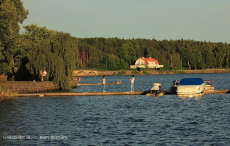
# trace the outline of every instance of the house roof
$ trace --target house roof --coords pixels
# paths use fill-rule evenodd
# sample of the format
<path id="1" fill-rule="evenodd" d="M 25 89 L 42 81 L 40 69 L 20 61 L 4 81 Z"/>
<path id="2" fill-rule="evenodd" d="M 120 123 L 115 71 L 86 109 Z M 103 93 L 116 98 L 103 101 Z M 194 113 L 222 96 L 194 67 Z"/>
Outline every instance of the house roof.
<path id="1" fill-rule="evenodd" d="M 158 60 L 157 60 L 153 58 L 139 58 L 141 59 L 146 63 L 151 62 L 155 62 L 155 64 L 158 64 L 159 66 L 159 64 Z"/>

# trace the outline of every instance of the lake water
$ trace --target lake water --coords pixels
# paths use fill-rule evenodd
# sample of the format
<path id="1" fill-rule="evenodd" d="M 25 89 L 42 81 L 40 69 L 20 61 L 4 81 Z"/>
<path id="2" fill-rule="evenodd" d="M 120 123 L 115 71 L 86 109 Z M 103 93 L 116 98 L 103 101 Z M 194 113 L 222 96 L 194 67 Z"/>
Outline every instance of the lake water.
<path id="1" fill-rule="evenodd" d="M 0 129 L 1 133 L 0 142 L 0 146 L 17 145 L 52 145 L 103 146 L 116 146 L 151 145 L 168 146 L 174 145 L 179 146 L 195 146 L 199 145 L 230 146 L 230 94 L 212 94 L 206 95 L 199 98 L 179 98 L 175 95 L 166 95 L 159 97 L 154 97 L 142 95 L 137 95 L 131 96 L 127 95 L 119 96 L 86 96 L 54 97 L 22 97 L 12 100 L 6 100 L 0 101 Z M 224 73 L 222 74 L 188 74 L 166 75 L 136 75 L 135 83 L 134 87 L 135 91 L 146 91 L 156 82 L 161 83 L 164 90 L 169 89 L 173 80 L 180 79 L 186 77 L 200 77 L 206 80 L 212 80 L 215 89 L 230 89 L 230 73 Z M 106 85 L 106 91 L 129 91 L 129 76 L 107 76 L 107 82 L 114 82 L 118 80 L 122 81 L 122 85 Z M 72 91 L 76 92 L 101 92 L 101 86 L 80 86 Z M 102 77 L 82 77 L 82 83 L 97 83 L 101 82 Z"/>

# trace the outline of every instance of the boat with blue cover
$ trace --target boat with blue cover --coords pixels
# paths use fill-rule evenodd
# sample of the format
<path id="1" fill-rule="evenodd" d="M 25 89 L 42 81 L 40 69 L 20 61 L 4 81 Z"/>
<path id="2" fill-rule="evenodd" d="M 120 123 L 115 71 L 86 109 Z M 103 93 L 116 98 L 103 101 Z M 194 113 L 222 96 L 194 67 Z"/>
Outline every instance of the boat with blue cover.
<path id="1" fill-rule="evenodd" d="M 206 85 L 203 79 L 201 78 L 183 78 L 183 80 L 182 78 L 177 86 L 177 88 L 176 92 L 178 97 L 198 97 L 202 96 L 205 90 Z"/>

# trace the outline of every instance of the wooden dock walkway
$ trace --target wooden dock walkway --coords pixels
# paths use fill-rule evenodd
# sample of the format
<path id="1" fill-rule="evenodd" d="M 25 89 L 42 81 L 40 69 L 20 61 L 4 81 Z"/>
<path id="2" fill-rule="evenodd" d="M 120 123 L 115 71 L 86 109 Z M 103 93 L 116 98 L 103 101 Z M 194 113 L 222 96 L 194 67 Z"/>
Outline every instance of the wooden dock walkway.
<path id="1" fill-rule="evenodd" d="M 207 91 L 204 91 L 204 94 L 221 94 L 230 93 L 230 90 L 211 90 Z"/>
<path id="2" fill-rule="evenodd" d="M 76 84 L 77 86 L 80 85 L 102 85 L 102 83 L 80 83 Z M 106 85 L 117 85 L 122 84 L 120 82 L 117 82 L 113 83 L 106 83 Z"/>
<path id="3" fill-rule="evenodd" d="M 36 93 L 22 94 L 18 94 L 18 97 L 28 97 L 37 96 L 41 97 L 48 96 L 101 96 L 118 95 L 145 95 L 150 92 L 146 91 L 136 91 L 134 92 L 58 92 L 42 93 Z M 204 94 L 221 94 L 230 93 L 230 90 L 214 90 L 210 91 L 205 91 Z M 165 92 L 167 93 L 164 93 L 164 95 L 171 95 L 176 93 Z"/>
<path id="4" fill-rule="evenodd" d="M 19 97 L 28 96 L 37 96 L 41 97 L 48 96 L 99 96 L 116 95 L 146 95 L 147 91 L 137 91 L 135 92 L 57 92 L 53 93 L 55 92 L 45 93 L 36 93 L 22 94 L 18 94 Z"/>

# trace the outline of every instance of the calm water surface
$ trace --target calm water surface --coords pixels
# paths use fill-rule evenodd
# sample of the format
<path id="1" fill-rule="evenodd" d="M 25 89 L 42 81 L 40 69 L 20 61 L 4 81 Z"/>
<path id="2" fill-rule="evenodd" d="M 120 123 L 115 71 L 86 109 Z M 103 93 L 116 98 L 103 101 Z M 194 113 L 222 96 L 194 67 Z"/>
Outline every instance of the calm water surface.
<path id="1" fill-rule="evenodd" d="M 199 145 L 230 146 L 230 94 L 211 94 L 198 98 L 179 98 L 174 95 L 166 95 L 159 97 L 151 97 L 143 95 L 128 96 L 83 96 L 61 97 L 23 97 L 13 100 L 6 100 L 0 101 L 0 129 L 1 133 L 0 141 L 0 145 L 6 146 L 11 145 L 80 145 L 78 146 L 93 145 L 97 146 L 104 145 L 131 145 L 152 145 L 169 146 L 174 145 L 178 146 Z M 173 80 L 188 77 L 201 77 L 205 80 L 212 80 L 215 89 L 230 89 L 230 74 L 192 74 L 170 75 L 140 75 L 135 76 L 135 91 L 147 91 L 152 85 L 152 83 L 157 82 L 161 83 L 164 90 L 168 90 Z M 129 91 L 129 76 L 107 76 L 107 82 L 115 82 L 117 79 L 122 81 L 122 85 L 106 85 L 106 91 Z M 72 91 L 76 92 L 101 92 L 101 86 L 80 86 Z M 82 77 L 82 83 L 96 83 L 101 82 L 101 77 Z"/>

